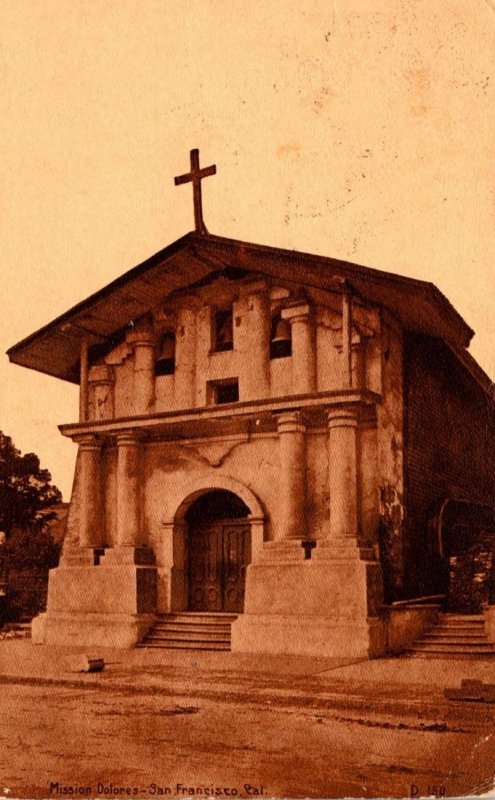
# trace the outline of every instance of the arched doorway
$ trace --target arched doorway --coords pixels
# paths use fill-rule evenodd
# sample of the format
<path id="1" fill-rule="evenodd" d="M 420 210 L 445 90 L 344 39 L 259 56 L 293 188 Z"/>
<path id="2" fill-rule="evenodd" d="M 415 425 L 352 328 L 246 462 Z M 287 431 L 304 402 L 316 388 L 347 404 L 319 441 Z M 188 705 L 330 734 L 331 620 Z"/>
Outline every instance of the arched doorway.
<path id="1" fill-rule="evenodd" d="M 185 515 L 187 530 L 186 540 L 187 606 L 189 611 L 221 612 L 238 613 L 243 612 L 246 568 L 251 560 L 251 538 L 250 509 L 235 493 L 223 489 L 215 489 L 202 494 L 191 503 Z"/>

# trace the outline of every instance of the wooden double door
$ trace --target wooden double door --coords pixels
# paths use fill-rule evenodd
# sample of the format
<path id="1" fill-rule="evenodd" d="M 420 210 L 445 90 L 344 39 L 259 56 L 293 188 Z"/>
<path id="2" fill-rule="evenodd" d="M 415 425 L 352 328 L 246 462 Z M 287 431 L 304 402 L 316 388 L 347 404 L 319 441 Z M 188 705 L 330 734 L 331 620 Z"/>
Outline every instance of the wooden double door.
<path id="1" fill-rule="evenodd" d="M 196 611 L 241 613 L 243 611 L 246 568 L 251 559 L 251 546 L 250 525 L 244 521 L 231 519 L 202 523 L 195 523 L 189 530 L 188 545 L 189 610 Z"/>

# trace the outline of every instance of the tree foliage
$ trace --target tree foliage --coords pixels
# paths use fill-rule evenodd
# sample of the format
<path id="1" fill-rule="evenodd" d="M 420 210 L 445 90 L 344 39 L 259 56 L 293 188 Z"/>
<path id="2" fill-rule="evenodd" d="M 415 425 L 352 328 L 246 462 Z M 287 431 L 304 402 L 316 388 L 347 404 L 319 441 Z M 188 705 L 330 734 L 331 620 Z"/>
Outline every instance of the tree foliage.
<path id="1" fill-rule="evenodd" d="M 22 454 L 14 445 L 11 439 L 0 431 L 0 531 L 3 531 L 8 539 L 17 531 L 40 530 L 51 517 L 47 509 L 62 501 L 62 495 L 58 488 L 51 483 L 51 476 L 48 470 L 40 468 L 39 458 L 33 453 Z"/>

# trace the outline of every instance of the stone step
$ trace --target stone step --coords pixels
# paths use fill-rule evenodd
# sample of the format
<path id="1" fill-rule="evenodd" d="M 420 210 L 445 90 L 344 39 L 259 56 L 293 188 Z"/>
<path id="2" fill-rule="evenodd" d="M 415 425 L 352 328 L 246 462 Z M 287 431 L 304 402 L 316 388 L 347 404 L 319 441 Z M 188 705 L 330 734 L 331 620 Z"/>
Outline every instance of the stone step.
<path id="1" fill-rule="evenodd" d="M 157 617 L 157 623 L 164 622 L 191 622 L 200 621 L 205 624 L 219 622 L 231 623 L 237 618 L 237 614 L 231 614 L 216 612 L 185 612 L 183 613 L 179 613 L 162 615 Z"/>
<path id="2" fill-rule="evenodd" d="M 203 631 L 193 632 L 176 630 L 168 632 L 166 631 L 157 631 L 154 628 L 145 638 L 148 640 L 155 640 L 168 641 L 176 639 L 186 641 L 225 641 L 230 642 L 230 631 L 226 631 L 221 633 L 215 632 Z"/>
<path id="3" fill-rule="evenodd" d="M 483 615 L 465 615 L 448 613 L 441 615 L 439 622 L 419 639 L 410 650 L 408 654 L 413 657 L 452 658 L 493 658 L 495 654 L 495 646 L 487 640 Z"/>
<path id="4" fill-rule="evenodd" d="M 141 643 L 139 647 L 150 647 L 166 649 L 188 649 L 231 650 L 231 625 L 238 615 L 218 612 L 184 612 L 173 614 L 161 615 Z"/>
<path id="5" fill-rule="evenodd" d="M 31 638 L 31 623 L 24 623 L 20 622 L 18 623 L 8 623 L 0 629 L 0 638 Z"/>
<path id="6" fill-rule="evenodd" d="M 475 660 L 491 659 L 494 657 L 494 653 L 482 653 L 474 655 L 471 651 L 467 653 L 455 652 L 434 651 L 430 652 L 411 651 L 406 654 L 411 658 L 428 659 L 443 659 L 466 660 Z"/>
<path id="7" fill-rule="evenodd" d="M 230 636 L 231 624 L 221 625 L 217 624 L 213 625 L 205 625 L 190 623 L 180 624 L 182 623 L 159 623 L 153 626 L 154 633 L 158 633 L 163 632 L 167 633 L 176 631 L 187 632 L 192 634 L 199 633 L 206 631 L 210 634 L 218 633 L 222 634 L 227 632 Z"/>
<path id="8" fill-rule="evenodd" d="M 440 623 L 436 623 L 432 629 L 437 630 L 442 630 L 458 632 L 470 632 L 477 633 L 485 631 L 485 626 L 483 623 L 471 625 L 466 625 L 454 624 L 456 625 L 444 624 Z"/>
<path id="9" fill-rule="evenodd" d="M 141 648 L 164 649 L 190 649 L 218 651 L 230 651 L 230 642 L 193 642 L 184 640 L 156 641 L 149 642 L 145 640 L 137 646 Z"/>
<path id="10" fill-rule="evenodd" d="M 457 640 L 472 641 L 482 641 L 486 642 L 486 635 L 482 632 L 458 632 L 444 629 L 438 630 L 434 629 L 424 634 L 423 638 L 432 639 Z"/>
<path id="11" fill-rule="evenodd" d="M 495 648 L 487 643 L 482 644 L 477 647 L 470 645 L 466 646 L 462 646 L 462 644 L 456 645 L 450 647 L 444 644 L 425 644 L 419 643 L 414 646 L 412 652 L 417 653 L 419 652 L 424 653 L 465 654 L 473 656 L 485 655 L 495 656 Z"/>
<path id="12" fill-rule="evenodd" d="M 470 649 L 474 652 L 484 648 L 493 649 L 490 643 L 486 639 L 473 642 L 460 639 L 452 641 L 453 640 L 431 639 L 421 638 L 414 646 L 414 648 L 421 647 L 439 647 L 445 649 Z"/>
<path id="13" fill-rule="evenodd" d="M 471 629 L 484 629 L 484 621 L 482 620 L 464 621 L 456 620 L 454 621 L 443 621 L 440 623 L 442 627 L 457 629 L 459 628 L 468 630 Z"/>

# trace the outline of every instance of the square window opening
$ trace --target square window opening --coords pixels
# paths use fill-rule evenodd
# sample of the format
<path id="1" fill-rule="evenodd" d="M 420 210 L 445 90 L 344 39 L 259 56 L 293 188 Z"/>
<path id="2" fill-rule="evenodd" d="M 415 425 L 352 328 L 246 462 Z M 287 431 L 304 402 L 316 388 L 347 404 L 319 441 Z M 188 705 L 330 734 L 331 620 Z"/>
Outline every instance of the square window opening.
<path id="1" fill-rule="evenodd" d="M 207 395 L 210 404 L 225 404 L 234 403 L 239 401 L 239 383 L 237 379 L 233 379 L 216 382 L 209 382 Z"/>

